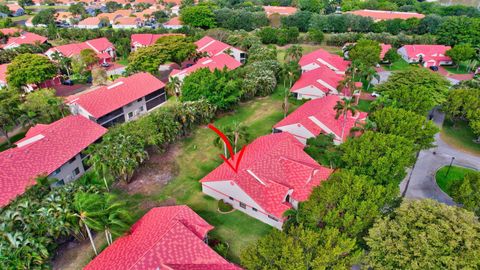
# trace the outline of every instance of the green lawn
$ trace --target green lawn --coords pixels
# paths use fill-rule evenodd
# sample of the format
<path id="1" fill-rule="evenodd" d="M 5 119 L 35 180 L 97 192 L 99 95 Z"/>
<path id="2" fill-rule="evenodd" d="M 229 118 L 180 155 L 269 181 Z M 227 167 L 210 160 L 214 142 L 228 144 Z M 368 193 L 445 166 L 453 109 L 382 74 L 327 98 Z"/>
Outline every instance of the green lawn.
<path id="1" fill-rule="evenodd" d="M 12 144 L 21 139 L 25 137 L 26 132 L 22 132 L 20 133 L 15 135 L 11 137 L 10 136 L 10 140 Z M 10 148 L 7 142 L 3 142 L 5 143 L 0 143 L 0 152 L 6 150 Z"/>
<path id="2" fill-rule="evenodd" d="M 30 15 L 23 15 L 21 16 L 13 17 L 9 18 L 13 21 L 11 22 L 16 22 L 25 20 L 25 21 L 29 19 L 32 16 Z"/>
<path id="3" fill-rule="evenodd" d="M 389 64 L 383 65 L 382 66 L 385 70 L 392 71 L 399 71 L 408 69 L 413 67 L 417 67 L 415 65 L 411 65 L 403 59 L 402 58 L 398 58 L 400 59 L 394 62 L 390 65 Z"/>
<path id="4" fill-rule="evenodd" d="M 124 66 L 128 66 L 128 58 L 124 58 L 120 57 L 116 62 Z"/>
<path id="5" fill-rule="evenodd" d="M 457 68 L 456 66 L 444 66 L 444 67 L 449 73 L 456 74 L 469 74 L 468 67 L 466 65 L 462 64 L 459 64 L 461 65 Z"/>
<path id="6" fill-rule="evenodd" d="M 180 142 L 180 150 L 176 159 L 179 169 L 177 177 L 164 187 L 153 197 L 157 200 L 175 199 L 177 204 L 187 204 L 208 222 L 215 227 L 210 236 L 228 242 L 230 246 L 228 258 L 234 262 L 238 263 L 240 254 L 244 248 L 273 229 L 269 226 L 238 211 L 227 214 L 220 214 L 217 210 L 218 206 L 216 201 L 201 192 L 201 186 L 198 181 L 221 163 L 219 155 L 223 151 L 213 145 L 213 141 L 216 136 L 214 132 L 205 127 L 200 127 L 189 137 Z M 237 121 L 247 126 L 252 139 L 271 133 L 272 126 L 283 118 L 282 107 L 282 90 L 280 86 L 275 93 L 268 97 L 260 98 L 243 104 L 231 112 L 226 114 L 213 122 L 217 126 L 222 126 Z M 290 107 L 292 112 L 297 105 L 293 103 Z"/>
<path id="7" fill-rule="evenodd" d="M 39 6 L 33 5 L 31 6 L 26 6 L 25 9 L 29 10 L 33 10 L 50 9 L 68 9 L 69 7 L 70 6 L 64 5 L 51 5 L 53 6 L 47 5 L 41 5 Z"/>
<path id="8" fill-rule="evenodd" d="M 473 132 L 466 121 L 459 121 L 455 123 L 448 119 L 445 119 L 441 133 L 442 139 L 449 144 L 464 151 L 471 153 L 475 155 L 480 155 L 480 144 L 473 141 L 477 138 Z"/>
<path id="9" fill-rule="evenodd" d="M 450 194 L 452 184 L 458 181 L 462 181 L 465 175 L 469 172 L 475 172 L 475 170 L 470 169 L 462 167 L 455 166 L 451 166 L 450 170 L 449 171 L 449 166 L 445 166 L 438 170 L 435 177 L 438 185 L 445 193 Z M 447 174 L 448 171 L 448 176 Z"/>

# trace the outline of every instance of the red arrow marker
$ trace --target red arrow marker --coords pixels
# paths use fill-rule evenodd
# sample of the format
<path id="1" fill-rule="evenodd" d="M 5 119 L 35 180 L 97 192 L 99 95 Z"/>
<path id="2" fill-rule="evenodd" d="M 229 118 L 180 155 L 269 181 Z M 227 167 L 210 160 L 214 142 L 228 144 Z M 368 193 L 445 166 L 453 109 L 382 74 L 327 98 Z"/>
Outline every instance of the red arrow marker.
<path id="1" fill-rule="evenodd" d="M 225 144 L 226 145 L 231 157 L 231 161 L 235 161 L 235 154 L 229 140 L 228 139 L 224 133 L 223 133 L 214 126 L 211 124 L 209 124 L 208 127 L 218 134 Z M 223 155 L 221 153 L 220 156 L 235 173 L 238 173 L 238 169 L 242 158 L 246 148 L 246 146 L 244 146 L 239 153 L 237 161 L 233 164 Z"/>

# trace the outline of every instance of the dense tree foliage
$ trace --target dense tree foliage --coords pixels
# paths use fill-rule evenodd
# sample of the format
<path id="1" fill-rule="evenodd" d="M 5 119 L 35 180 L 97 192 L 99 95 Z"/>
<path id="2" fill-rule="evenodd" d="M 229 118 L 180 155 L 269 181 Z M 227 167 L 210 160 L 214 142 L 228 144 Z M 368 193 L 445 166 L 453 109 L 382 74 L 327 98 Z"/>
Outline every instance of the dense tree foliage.
<path id="1" fill-rule="evenodd" d="M 34 16 L 32 20 L 32 24 L 37 25 L 53 25 L 55 22 L 55 10 L 53 9 L 43 9 Z"/>
<path id="2" fill-rule="evenodd" d="M 260 38 L 263 44 L 273 44 L 284 45 L 288 43 L 295 43 L 299 35 L 298 28 L 294 27 L 284 28 L 280 28 L 264 27 L 257 32 L 257 34 Z"/>
<path id="3" fill-rule="evenodd" d="M 21 104 L 20 108 L 26 115 L 31 123 L 50 123 L 55 121 L 59 119 L 64 116 L 67 112 L 63 102 L 64 102 L 62 98 L 55 95 L 55 89 L 41 89 L 28 94 L 25 98 L 25 101 Z"/>
<path id="4" fill-rule="evenodd" d="M 406 173 L 405 169 L 414 164 L 414 147 L 413 142 L 405 138 L 391 134 L 376 133 L 371 131 L 367 131 L 359 138 L 349 140 L 340 146 L 343 152 L 342 159 L 345 165 L 345 168 L 349 169 L 356 174 L 369 176 L 377 183 L 387 184 L 392 183 L 398 184 L 405 177 Z"/>
<path id="5" fill-rule="evenodd" d="M 180 13 L 180 20 L 186 25 L 194 27 L 198 27 L 206 29 L 215 27 L 216 25 L 215 15 L 209 6 L 202 5 L 196 6 L 189 6 L 182 9 Z"/>
<path id="6" fill-rule="evenodd" d="M 470 44 L 480 44 L 480 18 L 471 18 L 459 16 L 447 18 L 438 28 L 436 33 L 438 37 L 438 42 L 448 45 L 453 45 L 465 43 Z"/>
<path id="7" fill-rule="evenodd" d="M 368 67 L 373 66 L 380 62 L 380 56 L 381 48 L 378 42 L 370 40 L 362 39 L 357 42 L 354 47 L 350 50 L 348 55 L 351 60 L 360 64 Z"/>
<path id="8" fill-rule="evenodd" d="M 463 89 L 457 89 L 451 90 L 448 94 L 447 99 L 443 106 L 444 110 L 450 118 L 455 121 L 458 120 L 464 120 L 468 121 L 470 126 L 475 134 L 480 137 L 480 89 L 479 85 L 475 85 L 474 80 L 469 84 L 466 83 L 459 87 L 466 87 Z"/>
<path id="9" fill-rule="evenodd" d="M 447 57 L 448 55 L 456 64 L 458 68 L 462 62 L 473 59 L 476 55 L 476 52 L 474 48 L 469 44 L 459 44 L 454 47 L 446 52 Z"/>
<path id="10" fill-rule="evenodd" d="M 235 9 L 223 8 L 214 11 L 216 19 L 217 26 L 220 27 L 232 30 L 242 29 L 247 31 L 251 31 L 260 27 L 268 25 L 268 20 L 264 12 L 253 12 L 243 9 Z"/>
<path id="11" fill-rule="evenodd" d="M 379 85 L 375 90 L 379 92 L 387 99 L 389 98 L 394 101 L 390 101 L 390 105 L 419 113 L 424 115 L 435 106 L 444 103 L 450 84 L 443 76 L 425 69 L 409 69 L 407 70 L 397 72 L 390 76 L 386 82 Z M 378 101 L 388 105 L 384 98 Z"/>
<path id="12" fill-rule="evenodd" d="M 378 269 L 474 269 L 480 268 L 480 224 L 477 217 L 472 213 L 454 206 L 450 206 L 431 200 L 422 200 L 404 201 L 394 214 L 377 222 L 370 231 L 366 240 L 369 249 L 366 262 L 371 267 Z"/>
<path id="13" fill-rule="evenodd" d="M 42 55 L 33 54 L 29 53 L 24 53 L 26 54 L 21 54 L 16 57 L 7 68 L 7 81 L 10 86 L 17 87 L 24 86 L 28 84 L 34 84 L 44 82 L 45 80 L 52 79 L 57 73 L 57 67 L 46 57 Z"/>
<path id="14" fill-rule="evenodd" d="M 216 70 L 212 73 L 207 67 L 194 72 L 184 79 L 181 89 L 182 94 L 181 99 L 183 101 L 194 101 L 204 99 L 221 110 L 226 110 L 237 104 L 241 95 L 241 82 L 233 76 L 227 71 L 222 71 Z"/>
<path id="15" fill-rule="evenodd" d="M 357 239 L 361 241 L 375 220 L 383 214 L 394 203 L 398 193 L 398 186 L 394 185 L 384 186 L 376 184 L 375 181 L 365 176 L 355 175 L 352 171 L 346 170 L 342 170 L 334 174 L 326 181 L 314 189 L 308 201 L 300 204 L 298 218 L 298 222 L 302 223 L 307 227 L 318 230 L 332 228 L 337 229 L 351 238 Z"/>
<path id="16" fill-rule="evenodd" d="M 0 133 L 7 139 L 7 143 L 11 144 L 8 134 L 15 126 L 19 124 L 19 120 L 23 113 L 20 109 L 19 106 L 21 102 L 20 100 L 20 96 L 17 91 L 10 89 L 1 89 L 0 94 Z"/>
<path id="17" fill-rule="evenodd" d="M 413 141 L 417 150 L 423 149 L 427 149 L 433 146 L 434 136 L 439 130 L 432 121 L 428 120 L 425 116 L 420 115 L 413 112 L 402 109 L 388 107 L 374 112 L 369 118 L 374 122 L 376 127 L 379 132 L 400 136 Z"/>
<path id="18" fill-rule="evenodd" d="M 320 164 L 324 166 L 332 168 L 338 168 L 341 164 L 341 154 L 338 149 L 333 143 L 334 135 L 332 134 L 325 135 L 321 134 L 316 137 L 314 137 L 307 139 L 305 151 L 308 154 Z"/>
<path id="19" fill-rule="evenodd" d="M 477 217 L 480 217 L 480 172 L 473 172 L 471 173 L 467 173 L 463 179 L 459 181 L 455 181 L 452 185 L 450 194 L 455 201 L 456 202 L 461 204 L 466 209 L 475 213 Z"/>

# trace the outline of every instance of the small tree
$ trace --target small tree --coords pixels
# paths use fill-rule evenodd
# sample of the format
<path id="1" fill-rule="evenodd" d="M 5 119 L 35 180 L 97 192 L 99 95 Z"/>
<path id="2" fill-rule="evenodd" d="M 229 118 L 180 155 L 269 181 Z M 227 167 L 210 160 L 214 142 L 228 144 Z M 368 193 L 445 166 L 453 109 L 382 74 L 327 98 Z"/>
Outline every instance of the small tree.
<path id="1" fill-rule="evenodd" d="M 480 216 L 480 172 L 473 172 L 465 175 L 464 179 L 460 181 L 455 181 L 451 188 L 451 193 L 452 197 L 457 203 L 461 203 L 465 209 L 474 212 L 478 216 Z"/>
<path id="2" fill-rule="evenodd" d="M 340 139 L 342 142 L 344 139 L 345 131 L 345 127 L 348 113 L 350 113 L 352 117 L 353 116 L 357 113 L 358 109 L 353 103 L 353 99 L 344 97 L 341 101 L 337 101 L 336 106 L 335 104 L 334 109 L 336 112 L 335 119 L 338 119 L 341 115 L 343 119 L 342 126 L 341 138 Z"/>
<path id="3" fill-rule="evenodd" d="M 19 95 L 16 91 L 9 89 L 0 89 L 0 131 L 6 139 L 9 146 L 11 145 L 11 141 L 8 132 L 12 131 L 14 127 L 18 124 L 17 122 L 22 114 L 22 112 L 19 108 L 20 103 L 20 99 Z"/>
<path id="4" fill-rule="evenodd" d="M 210 7 L 202 5 L 196 6 L 188 6 L 181 9 L 180 16 L 180 20 L 186 25 L 194 27 L 198 27 L 206 29 L 213 28 L 216 26 L 215 14 L 213 12 Z"/>
<path id="5" fill-rule="evenodd" d="M 100 67 L 97 66 L 92 69 L 92 84 L 96 86 L 97 85 L 105 85 L 107 82 L 107 74 L 106 70 Z"/>
<path id="6" fill-rule="evenodd" d="M 22 110 L 26 113 L 31 122 L 36 123 L 50 123 L 54 121 L 59 119 L 64 116 L 64 104 L 62 98 L 55 96 L 55 89 L 42 89 L 29 93 L 26 97 L 24 103 L 20 106 Z"/>
<path id="7" fill-rule="evenodd" d="M 358 41 L 354 47 L 350 50 L 349 54 L 349 58 L 353 61 L 358 62 L 368 67 L 374 66 L 380 62 L 380 58 L 381 48 L 378 42 L 371 40 L 363 39 Z"/>
<path id="8" fill-rule="evenodd" d="M 388 62 L 390 66 L 395 62 L 399 60 L 400 59 L 400 55 L 397 52 L 395 48 L 390 48 L 386 53 L 383 59 L 384 62 Z"/>
<path id="9" fill-rule="evenodd" d="M 455 63 L 457 66 L 457 71 L 459 68 L 461 63 L 465 61 L 469 60 L 475 57 L 476 53 L 475 49 L 469 44 L 459 44 L 454 47 L 446 52 L 446 55 L 450 57 Z"/>

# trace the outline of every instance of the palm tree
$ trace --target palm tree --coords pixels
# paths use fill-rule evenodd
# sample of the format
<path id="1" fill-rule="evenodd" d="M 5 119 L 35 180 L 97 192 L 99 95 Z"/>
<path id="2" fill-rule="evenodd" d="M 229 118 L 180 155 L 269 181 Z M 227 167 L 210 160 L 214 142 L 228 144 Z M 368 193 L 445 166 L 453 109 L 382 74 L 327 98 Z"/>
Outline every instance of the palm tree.
<path id="1" fill-rule="evenodd" d="M 291 226 L 297 225 L 299 220 L 298 218 L 299 216 L 299 212 L 297 209 L 291 208 L 290 208 L 283 213 L 283 217 L 286 217 L 287 219 L 284 223 L 283 229 L 284 227 L 287 231 Z"/>
<path id="2" fill-rule="evenodd" d="M 298 62 L 302 56 L 303 54 L 303 49 L 301 46 L 297 45 L 293 45 L 288 48 L 287 49 L 285 54 L 284 59 L 285 60 L 296 62 Z"/>
<path id="3" fill-rule="evenodd" d="M 363 122 L 356 122 L 356 124 L 350 131 L 351 135 L 352 135 L 356 132 L 362 132 L 362 133 L 369 130 L 376 130 L 377 128 L 377 124 L 368 118 Z"/>
<path id="4" fill-rule="evenodd" d="M 343 116 L 342 130 L 341 137 L 341 141 L 343 141 L 344 137 L 345 130 L 345 126 L 348 113 L 350 112 L 353 117 L 358 110 L 358 108 L 353 104 L 352 99 L 353 98 L 348 98 L 344 97 L 341 101 L 337 101 L 337 104 L 333 107 L 336 112 L 335 120 L 336 119 L 338 119 L 342 114 Z"/>
<path id="5" fill-rule="evenodd" d="M 222 128 L 225 135 L 231 143 L 235 154 L 237 153 L 237 149 L 244 145 L 249 141 L 250 135 L 246 126 L 236 121 L 233 121 L 232 125 Z M 223 143 L 225 157 L 228 157 L 227 145 L 223 142 L 219 136 L 217 136 L 214 141 L 214 145 L 219 146 Z"/>
<path id="6" fill-rule="evenodd" d="M 70 77 L 70 71 L 71 59 L 66 57 L 65 57 L 58 52 L 56 52 L 52 54 L 52 59 L 57 62 L 60 66 L 62 68 L 67 72 L 67 76 Z"/>
<path id="7" fill-rule="evenodd" d="M 105 234 L 107 241 L 108 245 L 111 245 L 113 241 L 112 235 L 119 236 L 131 227 L 127 224 L 132 220 L 132 216 L 128 210 L 125 202 L 120 200 L 115 196 L 111 194 L 105 194 L 104 206 L 105 206 L 104 210 L 106 214 L 103 222 Z"/>
<path id="8" fill-rule="evenodd" d="M 76 211 L 76 215 L 79 219 L 81 224 L 84 226 L 95 254 L 98 255 L 98 254 L 92 235 L 90 228 L 94 228 L 98 229 L 103 227 L 101 221 L 102 216 L 104 216 L 103 211 L 101 210 L 103 206 L 102 197 L 100 194 L 92 194 L 80 192 L 75 195 L 74 206 Z"/>
<path id="9" fill-rule="evenodd" d="M 180 96 L 181 82 L 179 78 L 177 77 L 171 77 L 170 76 L 169 81 L 166 86 L 168 92 L 169 90 L 170 94 L 175 95 L 177 100 L 178 100 L 179 96 Z"/>
<path id="10" fill-rule="evenodd" d="M 297 80 L 301 73 L 299 64 L 296 62 L 289 62 L 282 65 L 281 71 L 281 75 L 283 79 L 284 85 L 284 101 L 282 105 L 284 113 L 284 118 L 285 118 L 287 114 L 289 109 L 289 105 L 288 98 L 290 93 L 289 89 L 291 89 L 294 80 Z M 288 88 L 286 87 L 287 77 L 289 82 L 289 86 Z"/>

